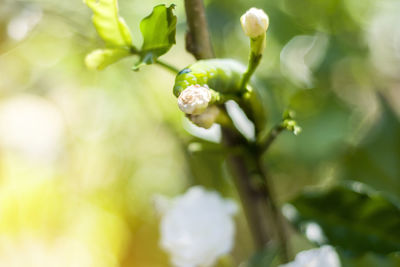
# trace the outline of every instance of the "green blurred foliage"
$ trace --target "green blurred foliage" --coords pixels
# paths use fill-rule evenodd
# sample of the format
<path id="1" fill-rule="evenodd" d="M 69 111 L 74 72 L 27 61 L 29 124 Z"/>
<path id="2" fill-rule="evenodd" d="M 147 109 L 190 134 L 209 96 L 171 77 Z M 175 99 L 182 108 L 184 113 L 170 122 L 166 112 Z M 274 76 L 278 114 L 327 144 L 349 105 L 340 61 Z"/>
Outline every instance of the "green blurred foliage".
<path id="1" fill-rule="evenodd" d="M 377 122 L 363 139 L 361 143 L 357 146 L 349 149 L 345 154 L 343 158 L 343 177 L 349 179 L 355 180 L 366 183 L 383 192 L 400 207 L 400 164 L 400 121 L 396 114 L 391 109 L 386 101 L 383 99 L 381 104 L 383 110 Z"/>
<path id="2" fill-rule="evenodd" d="M 79 1 L 27 0 L 5 0 L 0 5 L 0 121 L 1 127 L 0 176 L 0 263 L 7 266 L 7 260 L 18 254 L 19 259 L 34 252 L 54 266 L 47 255 L 53 255 L 67 266 L 168 266 L 168 257 L 158 247 L 158 220 L 152 204 L 153 194 L 176 195 L 192 184 L 202 184 L 210 188 L 216 188 L 226 196 L 237 197 L 225 164 L 225 152 L 218 145 L 192 136 L 172 94 L 174 76 L 157 66 L 143 68 L 138 74 L 130 70 L 137 57 L 125 58 L 102 72 L 88 71 L 84 63 L 85 54 L 104 45 L 91 22 L 92 11 Z M 392 219 L 398 212 L 400 151 L 399 142 L 400 71 L 398 18 L 399 4 L 394 0 L 329 0 L 241 1 L 207 0 L 206 9 L 214 47 L 218 57 L 230 57 L 246 62 L 248 54 L 248 40 L 240 29 L 239 16 L 252 6 L 264 9 L 270 18 L 266 49 L 255 82 L 270 109 L 270 127 L 277 123 L 284 109 L 291 108 L 297 112 L 297 120 L 303 131 L 298 138 L 287 132 L 278 138 L 265 158 L 281 204 L 294 198 L 308 186 L 323 188 L 334 185 L 340 180 L 358 180 L 383 193 L 378 202 L 353 190 L 340 192 L 339 196 L 324 195 L 321 199 L 308 201 L 304 208 L 313 212 L 307 219 L 333 223 L 324 211 L 329 209 L 338 221 L 359 215 L 367 204 L 366 213 L 374 211 L 374 226 L 381 225 L 377 232 L 386 232 L 396 226 L 378 215 L 382 212 Z M 184 50 L 185 18 L 183 2 L 119 0 L 119 12 L 130 27 L 133 43 L 138 46 L 143 40 L 140 30 L 140 22 L 158 4 L 176 4 L 177 26 L 176 44 L 161 58 L 181 69 L 195 60 Z M 349 233 L 336 243 L 341 248 L 344 266 L 398 266 L 398 254 L 381 255 L 365 252 L 369 235 L 362 235 L 355 239 Z M 251 256 L 252 248 L 244 218 L 241 214 L 237 219 L 238 224 L 237 243 L 231 258 L 221 260 L 220 266 L 236 266 Z M 37 147 L 32 147 L 43 133 L 34 130 L 42 128 L 56 131 L 60 136 L 51 155 L 37 155 Z M 33 123 L 32 128 L 10 126 L 8 117 L 16 100 L 33 109 L 20 110 L 9 120 Z M 293 253 L 311 247 L 313 243 L 293 231 L 292 239 Z M 399 247 L 397 242 L 389 249 L 382 245 L 374 251 L 384 253 Z M 52 116 L 40 120 L 35 112 L 43 109 Z M 369 243 L 373 249 L 381 243 L 372 238 Z M 361 203 L 346 203 L 349 198 L 362 199 Z M 359 223 L 347 221 L 357 230 L 363 229 Z M 17 143 L 21 140 L 27 140 L 26 146 Z M 54 121 L 61 126 L 54 130 Z M 307 193 L 297 199 L 307 199 Z M 397 205 L 389 204 L 385 196 Z M 380 209 L 381 205 L 391 209 Z"/>
<path id="3" fill-rule="evenodd" d="M 367 253 L 361 257 L 358 258 L 346 257 L 346 255 L 341 255 L 341 259 L 343 267 L 373 267 L 377 266 L 386 267 L 395 267 L 400 265 L 400 257 L 397 252 L 397 254 L 389 254 L 389 255 L 385 257 L 385 256 L 378 255 L 371 253 Z"/>
<path id="4" fill-rule="evenodd" d="M 340 186 L 332 188 L 327 191 L 317 191 L 306 192 L 291 202 L 299 213 L 292 218 L 299 228 L 313 221 L 318 223 L 322 229 L 324 237 L 320 239 L 327 239 L 325 242 L 341 248 L 347 252 L 360 254 L 368 252 L 382 253 L 390 253 L 400 250 L 400 210 L 395 205 L 376 193 L 368 193 L 360 191 L 363 189 L 361 184 L 354 183 L 349 185 L 348 187 Z"/>

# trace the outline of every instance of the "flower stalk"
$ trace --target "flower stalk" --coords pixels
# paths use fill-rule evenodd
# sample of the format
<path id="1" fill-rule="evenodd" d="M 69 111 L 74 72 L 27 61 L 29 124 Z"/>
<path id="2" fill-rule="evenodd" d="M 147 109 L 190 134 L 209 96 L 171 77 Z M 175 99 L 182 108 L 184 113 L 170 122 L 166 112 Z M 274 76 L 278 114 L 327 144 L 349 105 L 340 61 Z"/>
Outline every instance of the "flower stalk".
<path id="1" fill-rule="evenodd" d="M 159 60 L 157 60 L 156 63 L 157 64 L 161 66 L 175 74 L 177 74 L 179 71 L 176 67 L 166 62 Z"/>
<path id="2" fill-rule="evenodd" d="M 248 67 L 242 78 L 241 85 L 242 92 L 245 93 L 246 91 L 246 86 L 250 80 L 251 77 L 258 66 L 261 60 L 263 51 L 266 45 L 266 32 L 268 28 L 269 24 L 269 19 L 263 10 L 255 8 L 250 8 L 240 19 L 244 34 L 250 38 L 250 53 L 249 58 Z"/>

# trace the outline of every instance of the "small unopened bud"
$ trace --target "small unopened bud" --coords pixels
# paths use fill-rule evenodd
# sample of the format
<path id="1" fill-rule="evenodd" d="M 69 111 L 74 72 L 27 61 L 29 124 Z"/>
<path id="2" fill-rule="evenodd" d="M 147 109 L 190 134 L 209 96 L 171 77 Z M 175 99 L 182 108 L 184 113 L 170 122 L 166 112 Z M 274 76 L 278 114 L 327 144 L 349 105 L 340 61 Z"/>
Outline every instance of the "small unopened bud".
<path id="1" fill-rule="evenodd" d="M 294 126 L 294 127 L 293 131 L 294 135 L 298 135 L 302 130 L 303 129 L 299 126 Z"/>
<path id="2" fill-rule="evenodd" d="M 282 125 L 288 130 L 292 132 L 296 135 L 298 135 L 301 131 L 302 130 L 300 126 L 297 125 L 296 121 L 295 121 L 291 119 L 285 119 Z"/>
<path id="3" fill-rule="evenodd" d="M 198 126 L 203 128 L 208 129 L 214 124 L 219 114 L 220 113 L 219 108 L 214 105 L 209 107 L 204 111 L 204 112 L 198 115 L 190 115 L 189 118 L 194 124 Z"/>
<path id="4" fill-rule="evenodd" d="M 251 38 L 255 38 L 260 36 L 262 35 L 267 31 L 269 23 L 269 19 L 267 15 L 263 10 L 255 8 L 251 8 L 243 15 L 242 15 L 240 19 L 243 30 L 246 35 Z"/>
<path id="5" fill-rule="evenodd" d="M 187 88 L 183 91 L 181 93 L 178 98 L 178 106 L 184 113 L 197 115 L 202 113 L 206 110 L 211 99 L 211 93 L 209 88 L 203 86 L 197 85 L 192 85 Z"/>

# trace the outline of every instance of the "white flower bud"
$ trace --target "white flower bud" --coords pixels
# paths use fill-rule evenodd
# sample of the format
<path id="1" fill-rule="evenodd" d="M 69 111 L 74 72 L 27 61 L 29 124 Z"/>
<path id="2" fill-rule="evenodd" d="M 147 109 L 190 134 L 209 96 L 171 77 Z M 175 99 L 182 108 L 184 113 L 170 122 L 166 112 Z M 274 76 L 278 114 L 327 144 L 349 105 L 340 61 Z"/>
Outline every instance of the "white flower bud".
<path id="1" fill-rule="evenodd" d="M 188 87 L 183 91 L 181 93 L 178 98 L 178 106 L 184 113 L 189 114 L 200 114 L 204 112 L 208 106 L 211 99 L 211 93 L 209 88 L 203 86 L 197 85 L 193 85 Z"/>
<path id="2" fill-rule="evenodd" d="M 295 260 L 287 264 L 281 265 L 278 267 L 321 267 L 319 266 L 328 267 L 340 267 L 341 265 L 339 257 L 333 247 L 326 245 L 319 248 L 309 250 L 300 252 L 296 255 Z"/>
<path id="3" fill-rule="evenodd" d="M 242 15 L 240 19 L 242 27 L 246 35 L 251 38 L 255 38 L 260 36 L 266 32 L 268 28 L 269 23 L 269 19 L 266 13 L 261 9 L 254 8 L 250 8 L 244 15 Z"/>
<path id="4" fill-rule="evenodd" d="M 161 212 L 162 216 L 160 228 L 161 232 L 160 246 L 170 254 L 173 266 L 182 267 L 212 266 L 219 257 L 230 252 L 233 246 L 235 229 L 234 221 L 232 217 L 237 211 L 237 205 L 231 200 L 224 199 L 216 192 L 206 191 L 203 187 L 197 186 L 189 189 L 185 194 L 171 199 L 167 205 L 164 199 L 162 205 L 157 205 L 159 208 L 163 206 L 165 210 Z"/>
<path id="5" fill-rule="evenodd" d="M 214 105 L 209 107 L 204 111 L 204 112 L 198 115 L 190 115 L 189 118 L 194 124 L 198 126 L 203 128 L 208 129 L 214 124 L 220 112 L 219 108 Z"/>

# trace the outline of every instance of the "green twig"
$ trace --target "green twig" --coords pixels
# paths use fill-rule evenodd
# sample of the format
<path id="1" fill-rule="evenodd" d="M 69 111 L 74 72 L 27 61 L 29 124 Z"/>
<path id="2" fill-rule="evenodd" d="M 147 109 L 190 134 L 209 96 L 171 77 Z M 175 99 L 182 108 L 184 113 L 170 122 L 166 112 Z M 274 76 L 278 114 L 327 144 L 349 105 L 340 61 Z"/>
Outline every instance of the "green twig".
<path id="1" fill-rule="evenodd" d="M 250 80 L 250 79 L 260 62 L 262 55 L 260 54 L 256 55 L 255 53 L 251 52 L 250 56 L 249 61 L 248 67 L 242 78 L 240 87 L 242 92 L 243 92 L 247 91 L 245 90 L 246 86 Z"/>
<path id="2" fill-rule="evenodd" d="M 261 141 L 259 145 L 260 149 L 260 151 L 264 152 L 268 150 L 271 145 L 277 137 L 285 128 L 282 124 L 280 124 L 271 129 L 271 130 L 264 140 Z"/>
<path id="3" fill-rule="evenodd" d="M 266 40 L 266 35 L 265 33 L 255 38 L 250 38 L 250 51 L 248 67 L 242 78 L 240 87 L 242 92 L 245 93 L 246 91 L 246 87 L 251 77 L 261 61 L 263 49 L 265 48 Z"/>
<path id="4" fill-rule="evenodd" d="M 158 59 L 157 59 L 155 63 L 174 73 L 175 74 L 177 74 L 179 71 L 179 69 L 174 66 L 170 64 L 165 62 Z M 140 56 L 142 52 L 137 49 L 136 47 L 132 46 L 129 49 L 131 54 Z"/>
<path id="5" fill-rule="evenodd" d="M 168 63 L 164 62 L 160 60 L 157 60 L 156 63 L 157 64 L 165 68 L 166 69 L 167 69 L 175 74 L 177 74 L 179 71 L 179 69 L 174 66 L 173 66 Z"/>

